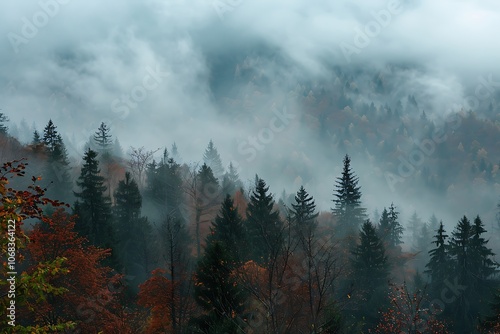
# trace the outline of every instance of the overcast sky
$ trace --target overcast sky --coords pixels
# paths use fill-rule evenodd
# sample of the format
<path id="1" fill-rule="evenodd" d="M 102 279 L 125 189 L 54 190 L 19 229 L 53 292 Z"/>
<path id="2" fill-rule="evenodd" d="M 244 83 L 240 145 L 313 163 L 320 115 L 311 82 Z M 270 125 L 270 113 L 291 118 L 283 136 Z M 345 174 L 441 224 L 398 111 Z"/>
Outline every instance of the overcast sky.
<path id="1" fill-rule="evenodd" d="M 281 80 L 292 80 L 295 74 L 309 78 L 324 78 L 328 66 L 333 64 L 346 67 L 365 66 L 382 68 L 388 64 L 410 65 L 419 71 L 405 74 L 407 80 L 419 85 L 444 101 L 462 103 L 468 89 L 475 87 L 479 77 L 491 75 L 494 81 L 500 81 L 500 44 L 497 39 L 500 28 L 500 3 L 496 0 L 471 1 L 461 0 L 354 1 L 266 0 L 164 0 L 127 0 L 115 1 L 42 0 L 38 1 L 3 1 L 0 12 L 0 107 L 15 123 L 25 119 L 30 125 L 35 121 L 40 131 L 51 117 L 64 136 L 71 139 L 70 150 L 78 150 L 102 121 L 108 122 L 125 149 L 131 145 L 153 149 L 176 141 L 185 160 L 199 161 L 209 139 L 214 139 L 224 161 L 242 161 L 241 157 L 230 156 L 229 142 L 244 139 L 260 130 L 260 123 L 229 127 L 219 118 L 210 85 L 212 74 L 208 66 L 210 60 L 262 45 L 278 50 L 293 65 L 294 72 L 271 68 Z M 135 94 L 136 98 L 126 102 L 126 95 Z"/>

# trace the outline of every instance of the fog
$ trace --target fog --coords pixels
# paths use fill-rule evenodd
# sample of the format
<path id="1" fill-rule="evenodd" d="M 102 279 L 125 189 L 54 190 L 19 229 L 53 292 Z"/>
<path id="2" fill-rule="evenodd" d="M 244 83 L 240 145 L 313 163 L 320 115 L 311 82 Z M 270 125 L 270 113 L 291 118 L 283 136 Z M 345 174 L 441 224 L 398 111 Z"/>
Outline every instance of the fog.
<path id="1" fill-rule="evenodd" d="M 493 103 L 498 96 L 500 45 L 496 42 L 500 24 L 500 4 L 496 1 L 364 1 L 326 1 L 282 0 L 270 2 L 261 0 L 201 1 L 71 1 L 43 0 L 5 3 L 0 13 L 0 30 L 3 37 L 0 43 L 0 107 L 13 124 L 37 124 L 39 132 L 51 117 L 61 132 L 74 163 L 79 161 L 85 143 L 102 121 L 107 123 L 124 148 L 144 146 L 149 149 L 168 147 L 175 141 L 184 162 L 200 162 L 209 139 L 213 140 L 226 167 L 231 160 L 238 168 L 242 179 L 247 185 L 256 173 L 267 181 L 278 198 L 283 189 L 292 194 L 303 184 L 316 199 L 319 208 L 327 212 L 332 205 L 334 181 L 341 173 L 342 158 L 349 150 L 331 150 L 331 136 L 319 137 L 314 127 L 307 126 L 308 112 L 295 96 L 326 88 L 331 91 L 338 89 L 338 74 L 351 78 L 359 91 L 355 103 L 392 104 L 412 94 L 438 128 L 450 112 L 476 107 L 469 98 L 480 95 L 480 108 Z M 389 186 L 384 168 L 367 152 L 353 155 L 352 167 L 360 179 L 364 204 L 370 213 L 394 202 L 400 209 L 404 223 L 414 211 L 433 213 L 452 227 L 463 214 L 473 215 L 485 213 L 491 223 L 499 192 L 485 194 L 488 200 L 480 209 L 443 201 L 424 186 L 403 196 Z M 387 83 L 384 92 L 376 92 L 368 81 L 378 74 Z M 476 89 L 486 79 L 496 91 L 482 99 L 488 91 Z M 31 134 L 20 133 L 19 137 L 29 140 Z M 424 135 L 414 134 L 416 142 Z M 393 165 L 400 163 L 395 155 Z"/>

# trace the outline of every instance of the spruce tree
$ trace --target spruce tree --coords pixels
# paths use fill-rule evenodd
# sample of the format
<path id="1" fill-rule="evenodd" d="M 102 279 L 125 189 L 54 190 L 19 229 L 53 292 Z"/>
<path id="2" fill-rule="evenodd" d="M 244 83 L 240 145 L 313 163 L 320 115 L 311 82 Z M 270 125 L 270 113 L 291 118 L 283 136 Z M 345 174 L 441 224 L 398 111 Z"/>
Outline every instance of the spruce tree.
<path id="1" fill-rule="evenodd" d="M 421 220 L 416 211 L 414 211 L 410 218 L 409 222 L 408 223 L 408 229 L 410 233 L 410 237 L 412 250 L 416 250 L 417 248 L 417 242 L 419 234 L 420 231 L 423 224 L 422 220 Z"/>
<path id="2" fill-rule="evenodd" d="M 303 250 L 306 251 L 311 247 L 310 243 L 317 226 L 317 222 L 316 219 L 319 214 L 316 210 L 316 206 L 313 197 L 309 195 L 302 185 L 295 196 L 295 202 L 291 204 L 290 214 L 293 231 L 294 236 Z"/>
<path id="3" fill-rule="evenodd" d="M 446 239 L 449 237 L 444 229 L 444 226 L 441 220 L 439 227 L 432 243 L 435 244 L 435 248 L 429 251 L 430 260 L 425 267 L 427 268 L 424 272 L 430 277 L 431 285 L 430 283 L 431 293 L 436 293 L 441 290 L 445 280 L 448 276 L 452 267 L 452 264 Z"/>
<path id="4" fill-rule="evenodd" d="M 244 325 L 241 316 L 245 308 L 246 293 L 242 286 L 238 283 L 237 278 L 233 273 L 236 268 L 229 251 L 221 242 L 215 241 L 208 244 L 206 248 L 205 253 L 198 263 L 195 275 L 195 283 L 194 294 L 197 304 L 205 311 L 204 315 L 195 320 L 199 330 L 203 333 L 234 333 L 241 332 Z"/>
<path id="5" fill-rule="evenodd" d="M 238 173 L 236 169 L 231 162 L 228 168 L 228 172 L 224 175 L 222 183 L 222 190 L 224 194 L 228 194 L 232 196 L 233 196 L 235 192 L 243 187 L 243 183 L 240 181 Z"/>
<path id="6" fill-rule="evenodd" d="M 397 212 L 395 207 L 392 202 L 388 212 L 385 207 L 381 216 L 378 228 L 378 234 L 386 246 L 390 248 L 394 248 L 398 246 L 402 243 L 401 239 L 403 232 L 403 228 L 398 220 L 399 212 Z"/>
<path id="7" fill-rule="evenodd" d="M 358 282 L 358 288 L 372 292 L 378 287 L 386 283 L 389 272 L 389 265 L 383 244 L 376 232 L 374 225 L 368 220 L 363 224 L 359 234 L 360 242 L 352 252 L 354 256 L 353 261 L 354 277 Z"/>
<path id="8" fill-rule="evenodd" d="M 361 189 L 358 185 L 359 180 L 352 170 L 350 165 L 351 161 L 349 156 L 346 155 L 343 162 L 344 164 L 342 175 L 336 180 L 336 190 L 334 194 L 335 198 L 333 201 L 336 206 L 332 209 L 333 213 L 337 220 L 339 232 L 339 235 L 350 235 L 355 233 L 366 218 L 366 209 L 361 206 Z"/>
<path id="9" fill-rule="evenodd" d="M 94 135 L 93 138 L 97 146 L 98 151 L 103 157 L 108 155 L 110 154 L 113 143 L 112 138 L 109 127 L 103 122 L 102 122 L 97 130 Z"/>
<path id="10" fill-rule="evenodd" d="M 38 145 L 42 143 L 42 140 L 38 131 L 36 130 L 34 130 L 32 142 L 32 145 Z"/>
<path id="11" fill-rule="evenodd" d="M 224 174 L 224 170 L 220 156 L 212 140 L 210 140 L 203 157 L 204 163 L 209 166 L 212 170 L 215 177 L 222 180 Z"/>
<path id="12" fill-rule="evenodd" d="M 274 210 L 274 200 L 272 195 L 268 193 L 269 189 L 264 180 L 256 176 L 255 187 L 251 194 L 247 209 L 246 231 L 250 245 L 251 259 L 259 263 L 267 263 L 272 257 L 278 253 L 281 248 L 283 241 L 282 229 L 283 225 L 278 212 Z"/>
<path id="13" fill-rule="evenodd" d="M 142 276 L 146 276 L 152 268 L 148 267 L 152 264 L 152 227 L 147 218 L 141 216 L 142 198 L 136 182 L 132 178 L 130 173 L 126 171 L 125 179 L 120 181 L 114 195 L 115 203 L 113 207 L 114 221 L 114 225 L 117 242 L 117 251 L 126 272 L 127 273 L 141 274 L 137 269 L 141 267 Z"/>
<path id="14" fill-rule="evenodd" d="M 5 136 L 8 134 L 8 128 L 6 124 L 9 120 L 7 116 L 3 113 L 0 112 L 0 134 L 1 134 Z"/>
<path id="15" fill-rule="evenodd" d="M 355 298 L 359 304 L 358 309 L 355 315 L 358 320 L 365 319 L 365 330 L 371 326 L 378 322 L 378 312 L 384 305 L 388 288 L 389 269 L 390 269 L 388 260 L 382 240 L 378 236 L 374 225 L 367 219 L 361 229 L 359 236 L 360 242 L 352 252 L 353 257 L 352 262 L 354 290 L 356 291 Z"/>
<path id="16" fill-rule="evenodd" d="M 233 257 L 233 260 L 240 264 L 244 260 L 245 242 L 245 234 L 242 217 L 239 214 L 230 195 L 226 195 L 219 212 L 212 223 L 210 230 L 211 232 L 207 239 L 207 245 L 216 241 L 219 242 L 229 250 Z"/>
<path id="17" fill-rule="evenodd" d="M 80 234 L 88 239 L 90 243 L 98 247 L 111 248 L 114 244 L 114 232 L 112 226 L 112 222 L 110 198 L 105 195 L 106 191 L 106 187 L 104 184 L 104 179 L 100 174 L 99 163 L 97 159 L 97 152 L 88 149 L 83 157 L 84 163 L 82 167 L 80 176 L 76 182 L 81 191 L 75 193 L 77 200 L 74 207 L 75 213 L 78 217 L 76 221 L 75 227 Z"/>
<path id="18" fill-rule="evenodd" d="M 48 193 L 53 197 L 64 201 L 68 201 L 72 200 L 72 181 L 69 172 L 69 163 L 65 146 L 63 142 L 62 138 L 52 120 L 50 120 L 44 130 L 42 142 L 47 154 L 47 162 L 45 166 L 43 175 L 45 180 L 49 182 Z"/>

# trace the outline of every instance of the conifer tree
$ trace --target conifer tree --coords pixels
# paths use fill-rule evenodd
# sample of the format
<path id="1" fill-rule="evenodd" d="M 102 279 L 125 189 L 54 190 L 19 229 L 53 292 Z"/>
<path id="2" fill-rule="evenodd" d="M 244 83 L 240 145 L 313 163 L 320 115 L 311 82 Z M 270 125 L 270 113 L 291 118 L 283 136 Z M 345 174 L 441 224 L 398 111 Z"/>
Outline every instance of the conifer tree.
<path id="1" fill-rule="evenodd" d="M 112 223 L 110 198 L 105 195 L 107 189 L 104 183 L 104 179 L 100 174 L 99 163 L 97 159 L 97 152 L 88 149 L 83 157 L 84 163 L 82 167 L 80 176 L 76 182 L 81 191 L 75 193 L 77 200 L 74 207 L 74 213 L 78 216 L 75 227 L 80 234 L 88 239 L 90 243 L 98 247 L 111 248 L 114 244 L 114 232 L 112 227 Z"/>
<path id="2" fill-rule="evenodd" d="M 377 322 L 378 312 L 377 307 L 384 305 L 385 298 L 388 287 L 389 267 L 389 263 L 382 240 L 378 237 L 375 227 L 369 220 L 366 220 L 361 229 L 359 234 L 360 242 L 352 252 L 353 256 L 352 261 L 354 288 L 357 293 L 357 300 L 360 305 L 358 306 L 359 310 L 356 315 L 358 319 L 365 318 L 367 327 Z"/>
<path id="3" fill-rule="evenodd" d="M 214 176 L 218 179 L 222 180 L 224 174 L 224 170 L 220 156 L 212 140 L 210 140 L 203 157 L 204 163 L 212 169 Z"/>
<path id="4" fill-rule="evenodd" d="M 415 210 L 408 221 L 408 229 L 410 233 L 411 246 L 413 250 L 417 250 L 417 242 L 420 230 L 421 230 L 423 223 Z"/>
<path id="5" fill-rule="evenodd" d="M 449 237 L 444 229 L 443 223 L 441 220 L 439 227 L 432 243 L 435 244 L 435 248 L 429 251 L 430 260 L 425 266 L 427 269 L 423 272 L 430 276 L 431 285 L 430 283 L 431 293 L 434 293 L 440 290 L 450 272 L 452 265 L 451 258 L 448 251 L 447 238 Z"/>
<path id="6" fill-rule="evenodd" d="M 240 181 L 238 173 L 236 169 L 231 162 L 228 168 L 228 172 L 224 175 L 222 183 L 222 189 L 224 194 L 229 194 L 229 195 L 233 196 L 235 192 L 243 187 L 243 183 Z"/>
<path id="7" fill-rule="evenodd" d="M 375 228 L 371 222 L 368 219 L 362 226 L 359 236 L 360 238 L 360 242 L 353 252 L 354 257 L 353 260 L 354 276 L 359 283 L 359 288 L 360 287 L 369 291 L 374 291 L 379 286 L 387 282 L 389 265 L 383 244 L 379 237 L 377 235 Z"/>
<path id="8" fill-rule="evenodd" d="M 118 254 L 125 269 L 126 273 L 134 272 L 134 275 L 139 275 L 137 268 L 142 268 L 142 276 L 149 274 L 153 260 L 152 235 L 152 227 L 147 218 L 141 216 L 142 198 L 136 182 L 132 178 L 130 173 L 126 171 L 125 179 L 120 181 L 114 195 L 115 203 L 113 207 Z"/>
<path id="9" fill-rule="evenodd" d="M 293 225 L 293 232 L 296 239 L 304 250 L 307 251 L 310 246 L 311 239 L 317 226 L 317 222 L 316 219 L 319 214 L 316 210 L 316 206 L 313 197 L 309 195 L 302 185 L 295 196 L 295 203 L 291 204 L 292 208 L 290 210 L 291 221 Z"/>
<path id="10" fill-rule="evenodd" d="M 6 124 L 9 120 L 7 116 L 3 113 L 0 112 L 0 134 L 4 135 L 5 137 L 8 133 L 8 128 Z"/>
<path id="11" fill-rule="evenodd" d="M 215 241 L 219 242 L 227 248 L 233 256 L 233 260 L 240 264 L 244 260 L 245 242 L 244 228 L 242 219 L 237 210 L 232 199 L 229 195 L 227 195 L 221 205 L 220 211 L 214 220 L 210 229 L 211 233 L 207 239 L 207 245 Z"/>
<path id="12" fill-rule="evenodd" d="M 103 122 L 102 122 L 99 127 L 95 133 L 93 137 L 94 140 L 97 145 L 98 152 L 103 156 L 109 155 L 113 144 L 112 138 L 109 127 Z"/>
<path id="13" fill-rule="evenodd" d="M 336 190 L 334 194 L 335 198 L 333 201 L 336 205 L 332 210 L 338 222 L 339 235 L 349 235 L 355 233 L 366 218 L 365 209 L 361 205 L 361 189 L 358 185 L 359 180 L 352 170 L 350 165 L 351 161 L 350 157 L 346 155 L 343 162 L 344 164 L 342 175 L 336 180 Z"/>
<path id="14" fill-rule="evenodd" d="M 62 138 L 52 120 L 50 120 L 44 130 L 42 141 L 48 156 L 46 165 L 43 174 L 45 179 L 52 184 L 48 187 L 48 192 L 52 197 L 66 201 L 70 201 L 72 198 L 72 181 L 69 172 L 69 163 L 65 146 L 63 142 Z"/>
<path id="15" fill-rule="evenodd" d="M 378 228 L 378 234 L 384 243 L 387 247 L 392 248 L 398 246 L 402 243 L 401 239 L 403 232 L 403 228 L 398 220 L 399 212 L 397 212 L 395 207 L 392 202 L 388 212 L 385 207 L 381 216 Z"/>
<path id="16" fill-rule="evenodd" d="M 32 142 L 32 145 L 37 145 L 41 144 L 42 140 L 38 131 L 36 130 L 34 130 Z"/>
<path id="17" fill-rule="evenodd" d="M 278 253 L 281 248 L 283 240 L 282 231 L 283 224 L 279 216 L 279 212 L 274 210 L 274 200 L 272 194 L 268 194 L 269 189 L 264 180 L 256 176 L 255 187 L 250 197 L 250 201 L 247 208 L 246 232 L 249 239 L 251 256 L 251 259 L 259 263 L 267 263 L 272 256 Z"/>
<path id="18" fill-rule="evenodd" d="M 235 263 L 231 259 L 230 252 L 221 242 L 215 241 L 207 245 L 204 256 L 200 260 L 197 266 L 195 277 L 195 284 L 194 293 L 195 299 L 199 306 L 205 311 L 204 315 L 196 319 L 197 326 L 202 333 L 236 333 L 241 332 L 244 325 L 241 316 L 245 308 L 246 293 L 242 286 L 237 282 L 237 276 L 232 274 L 236 268 Z"/>

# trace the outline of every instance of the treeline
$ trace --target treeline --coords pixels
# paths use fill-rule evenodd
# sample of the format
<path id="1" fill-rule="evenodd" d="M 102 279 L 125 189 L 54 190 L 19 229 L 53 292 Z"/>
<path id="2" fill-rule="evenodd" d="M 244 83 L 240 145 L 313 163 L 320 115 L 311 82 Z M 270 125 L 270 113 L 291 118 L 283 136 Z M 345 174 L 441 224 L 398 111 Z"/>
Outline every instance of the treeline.
<path id="1" fill-rule="evenodd" d="M 302 186 L 290 199 L 276 199 L 263 179 L 256 175 L 254 185 L 245 190 L 234 166 L 224 168 L 214 143 L 208 145 L 201 165 L 182 164 L 175 143 L 169 151 L 165 149 L 159 161 L 153 159 L 155 151 L 132 147 L 128 160 L 115 156 L 109 127 L 102 123 L 90 141 L 78 169 L 70 166 L 64 143 L 53 122 L 49 121 L 42 133 L 35 132 L 32 144 L 25 148 L 37 156 L 41 178 L 35 175 L 30 186 L 9 177 L 24 175 L 28 170 L 24 160 L 4 164 L 0 186 L 2 205 L 2 228 L 6 229 L 6 219 L 14 217 L 18 223 L 17 250 L 23 273 L 20 278 L 16 328 L 9 327 L 3 318 L 1 327 L 8 331 L 99 333 L 304 333 L 494 333 L 500 329 L 500 300 L 497 262 L 485 236 L 485 226 L 478 215 L 472 221 L 464 215 L 449 236 L 435 216 L 425 224 L 415 212 L 409 223 L 412 238 L 409 252 L 403 250 L 403 226 L 396 206 L 392 203 L 377 217 L 370 219 L 363 206 L 361 186 L 347 154 L 344 159 L 342 172 L 333 183 L 331 212 L 318 212 L 312 195 Z M 33 223 L 33 228 L 21 232 L 21 220 Z M 7 307 L 9 301 L 2 292 L 2 306 Z M 57 200 L 69 203 L 67 208 Z"/>

